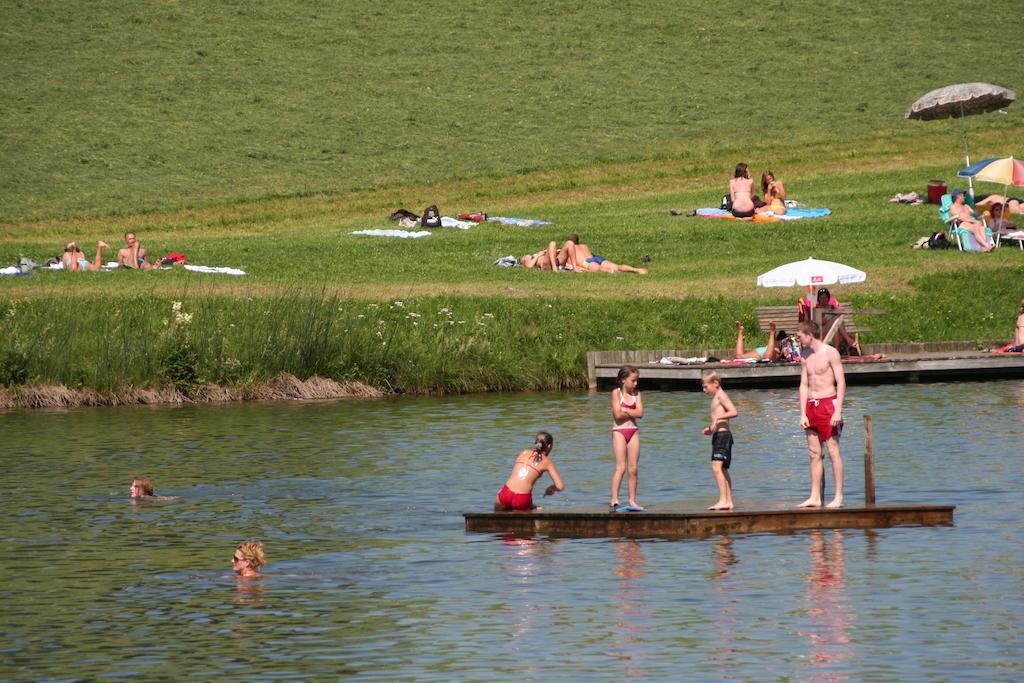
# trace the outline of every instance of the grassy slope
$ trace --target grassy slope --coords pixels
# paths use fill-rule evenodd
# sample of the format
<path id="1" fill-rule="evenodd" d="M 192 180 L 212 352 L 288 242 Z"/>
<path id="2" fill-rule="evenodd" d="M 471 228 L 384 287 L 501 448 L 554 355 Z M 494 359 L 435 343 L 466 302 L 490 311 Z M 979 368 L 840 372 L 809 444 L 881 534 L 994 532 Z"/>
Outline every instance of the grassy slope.
<path id="1" fill-rule="evenodd" d="M 950 179 L 960 163 L 956 122 L 907 122 L 901 113 L 915 96 L 955 80 L 989 80 L 1021 91 L 1022 45 L 1013 32 L 983 16 L 942 16 L 926 3 L 860 8 L 803 3 L 772 4 L 743 19 L 731 7 L 694 4 L 589 3 L 506 7 L 464 2 L 341 6 L 223 3 L 214 6 L 106 4 L 81 12 L 56 4 L 14 6 L 0 32 L 0 96 L 11 105 L 0 127 L 0 263 L 55 254 L 66 239 L 113 241 L 126 228 L 138 229 L 153 252 L 184 251 L 193 262 L 241 266 L 251 273 L 244 281 L 170 273 L 41 274 L 0 282 L 8 300 L 22 298 L 0 327 L 27 360 L 30 378 L 107 388 L 160 376 L 161 326 L 171 299 L 184 299 L 197 316 L 193 329 L 204 377 L 226 382 L 258 379 L 280 370 L 366 378 L 382 385 L 444 389 L 565 385 L 578 381 L 586 348 L 728 346 L 734 317 L 748 317 L 758 303 L 789 303 L 794 292 L 754 288 L 757 273 L 808 254 L 848 262 L 869 272 L 868 284 L 844 292 L 844 298 L 891 310 L 873 323 L 879 340 L 1005 337 L 1020 291 L 1022 254 L 1006 249 L 990 256 L 912 251 L 907 245 L 938 226 L 932 208 L 889 205 L 884 198 L 935 177 Z M 836 211 L 829 219 L 771 226 L 669 217 L 667 209 L 714 204 L 736 160 L 777 169 L 795 198 Z M 600 253 L 625 262 L 654 258 L 648 278 L 563 276 L 494 268 L 493 258 L 532 251 L 570 231 L 580 232 Z M 482 226 L 468 232 L 444 231 L 416 242 L 350 236 L 352 229 L 384 226 L 387 211 L 435 202 L 446 212 L 483 209 L 495 214 L 540 216 L 557 222 L 547 230 Z M 350 299 L 414 299 L 428 317 L 450 307 L 481 329 L 434 337 L 403 322 L 397 359 L 384 351 Z M 1013 153 L 1024 131 L 1020 109 L 970 119 L 975 155 Z M 281 352 L 256 352 L 253 340 L 237 331 L 262 324 L 250 299 L 272 301 Z M 957 35 L 985 35 L 986 50 L 948 50 Z M 323 306 L 345 309 L 325 327 Z M 338 335 L 357 336 L 357 343 L 339 346 Z M 1009 12 L 1013 3 L 996 3 L 991 13 Z M 125 321 L 126 299 L 139 316 Z M 502 320 L 488 329 L 490 311 Z"/>

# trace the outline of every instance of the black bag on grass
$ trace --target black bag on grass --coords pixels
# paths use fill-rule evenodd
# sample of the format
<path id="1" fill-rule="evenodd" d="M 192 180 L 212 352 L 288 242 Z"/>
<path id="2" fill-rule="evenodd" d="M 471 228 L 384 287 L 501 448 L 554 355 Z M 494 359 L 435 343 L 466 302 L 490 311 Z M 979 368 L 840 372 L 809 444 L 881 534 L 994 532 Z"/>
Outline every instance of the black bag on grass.
<path id="1" fill-rule="evenodd" d="M 950 246 L 947 238 L 944 232 L 934 232 L 928 240 L 928 249 L 945 249 Z"/>
<path id="2" fill-rule="evenodd" d="M 430 205 L 424 211 L 421 220 L 422 227 L 427 228 L 436 228 L 441 227 L 441 218 L 438 207 L 435 205 Z"/>

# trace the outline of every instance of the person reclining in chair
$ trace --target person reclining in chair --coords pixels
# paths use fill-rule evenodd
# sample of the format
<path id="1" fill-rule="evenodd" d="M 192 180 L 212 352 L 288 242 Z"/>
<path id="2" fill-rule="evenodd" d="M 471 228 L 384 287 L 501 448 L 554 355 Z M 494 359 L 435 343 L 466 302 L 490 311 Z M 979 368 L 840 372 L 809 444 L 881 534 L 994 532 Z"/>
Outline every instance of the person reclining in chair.
<path id="1" fill-rule="evenodd" d="M 949 215 L 954 221 L 954 226 L 969 231 L 975 238 L 979 246 L 983 252 L 991 251 L 994 247 L 989 243 L 989 239 L 986 233 L 986 227 L 973 210 L 966 203 L 964 190 L 956 189 L 951 194 L 952 204 L 949 210 Z"/>

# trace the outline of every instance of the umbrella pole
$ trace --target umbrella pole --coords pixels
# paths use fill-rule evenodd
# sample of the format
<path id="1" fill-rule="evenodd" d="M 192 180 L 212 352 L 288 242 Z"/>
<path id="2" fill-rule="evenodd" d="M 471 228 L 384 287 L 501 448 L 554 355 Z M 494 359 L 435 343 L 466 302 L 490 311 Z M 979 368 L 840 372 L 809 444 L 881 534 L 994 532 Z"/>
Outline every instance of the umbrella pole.
<path id="1" fill-rule="evenodd" d="M 965 153 L 965 167 L 970 166 L 968 138 L 968 131 L 962 102 L 960 102 L 961 119 L 963 128 L 963 141 Z M 972 199 L 974 198 L 974 194 L 972 178 L 968 176 L 969 193 Z"/>

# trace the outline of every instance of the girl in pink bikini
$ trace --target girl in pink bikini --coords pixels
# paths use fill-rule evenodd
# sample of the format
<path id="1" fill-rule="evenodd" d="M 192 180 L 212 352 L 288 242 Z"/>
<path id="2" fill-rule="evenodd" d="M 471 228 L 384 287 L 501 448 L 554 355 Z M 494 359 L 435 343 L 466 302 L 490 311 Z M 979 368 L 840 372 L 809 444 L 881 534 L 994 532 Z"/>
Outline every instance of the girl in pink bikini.
<path id="1" fill-rule="evenodd" d="M 611 408 L 613 420 L 612 435 L 612 448 L 616 463 L 611 483 L 611 498 L 610 507 L 614 512 L 619 506 L 619 491 L 623 474 L 628 472 L 629 509 L 641 512 L 644 508 L 637 503 L 638 465 L 640 450 L 640 442 L 636 420 L 642 418 L 644 413 L 642 401 L 637 387 L 639 375 L 638 369 L 630 365 L 624 365 L 617 374 L 618 388 L 613 390 L 611 396 Z"/>

